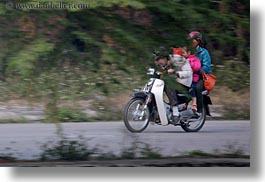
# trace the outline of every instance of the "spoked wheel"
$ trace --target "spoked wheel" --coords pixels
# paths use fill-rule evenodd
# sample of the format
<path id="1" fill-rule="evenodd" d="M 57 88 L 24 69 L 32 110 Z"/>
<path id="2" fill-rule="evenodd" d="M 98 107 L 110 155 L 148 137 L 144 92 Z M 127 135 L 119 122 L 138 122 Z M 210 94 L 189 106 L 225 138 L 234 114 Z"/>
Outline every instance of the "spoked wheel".
<path id="1" fill-rule="evenodd" d="M 125 108 L 124 115 L 124 122 L 127 129 L 132 132 L 141 132 L 144 130 L 145 130 L 149 123 L 149 118 L 150 114 L 148 108 L 144 109 L 144 99 L 140 98 L 134 98 L 130 100 Z"/>
<path id="2" fill-rule="evenodd" d="M 206 113 L 205 108 L 203 108 L 199 118 L 195 119 L 191 119 L 194 121 L 186 123 L 181 125 L 182 128 L 187 132 L 196 132 L 200 130 L 203 126 L 205 122 L 206 117 Z"/>

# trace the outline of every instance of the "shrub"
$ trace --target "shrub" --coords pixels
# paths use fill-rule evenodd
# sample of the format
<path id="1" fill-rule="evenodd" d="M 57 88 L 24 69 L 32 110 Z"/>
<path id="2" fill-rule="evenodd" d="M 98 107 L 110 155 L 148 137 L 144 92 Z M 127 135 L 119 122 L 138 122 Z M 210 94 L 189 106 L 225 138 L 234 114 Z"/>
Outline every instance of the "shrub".
<path id="1" fill-rule="evenodd" d="M 59 108 L 58 111 L 58 121 L 63 122 L 86 122 L 90 121 L 90 118 L 84 113 L 83 113 L 80 111 L 76 109 L 64 108 Z"/>
<path id="2" fill-rule="evenodd" d="M 41 155 L 41 160 L 68 160 L 72 161 L 77 160 L 87 160 L 89 159 L 91 155 L 95 153 L 96 149 L 89 149 L 87 145 L 86 145 L 84 141 L 69 140 L 65 138 L 62 139 L 55 143 L 52 143 L 50 142 L 42 146 L 43 150 L 43 152 Z"/>

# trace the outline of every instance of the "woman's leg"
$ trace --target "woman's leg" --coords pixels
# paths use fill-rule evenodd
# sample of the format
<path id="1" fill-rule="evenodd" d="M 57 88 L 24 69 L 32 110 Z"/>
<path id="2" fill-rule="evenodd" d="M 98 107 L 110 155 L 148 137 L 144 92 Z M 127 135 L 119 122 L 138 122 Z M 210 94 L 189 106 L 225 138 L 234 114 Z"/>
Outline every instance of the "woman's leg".
<path id="1" fill-rule="evenodd" d="M 197 99 L 197 112 L 201 113 L 202 112 L 203 104 L 203 98 L 202 94 L 203 88 L 203 80 L 199 80 L 198 84 L 197 82 L 195 89 L 196 87 L 195 91 Z"/>
<path id="2" fill-rule="evenodd" d="M 192 97 L 192 105 L 197 105 L 197 98 L 196 97 Z"/>
<path id="3" fill-rule="evenodd" d="M 192 103 L 192 108 L 193 112 L 197 112 L 197 104 L 196 91 L 195 92 L 196 88 L 196 84 L 198 83 L 194 82 L 193 81 L 191 89 Z"/>
<path id="4" fill-rule="evenodd" d="M 197 112 L 197 98 L 196 97 L 192 97 L 192 108 L 193 112 Z"/>

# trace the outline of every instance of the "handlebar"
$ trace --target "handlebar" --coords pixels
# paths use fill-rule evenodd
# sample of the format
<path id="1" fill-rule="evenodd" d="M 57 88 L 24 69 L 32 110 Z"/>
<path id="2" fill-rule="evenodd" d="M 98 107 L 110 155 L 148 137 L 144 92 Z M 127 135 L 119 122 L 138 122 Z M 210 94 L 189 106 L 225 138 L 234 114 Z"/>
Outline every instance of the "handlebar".
<path id="1" fill-rule="evenodd" d="M 163 72 L 155 70 L 154 68 L 148 68 L 147 73 L 147 75 L 155 75 L 159 76 L 163 75 Z"/>

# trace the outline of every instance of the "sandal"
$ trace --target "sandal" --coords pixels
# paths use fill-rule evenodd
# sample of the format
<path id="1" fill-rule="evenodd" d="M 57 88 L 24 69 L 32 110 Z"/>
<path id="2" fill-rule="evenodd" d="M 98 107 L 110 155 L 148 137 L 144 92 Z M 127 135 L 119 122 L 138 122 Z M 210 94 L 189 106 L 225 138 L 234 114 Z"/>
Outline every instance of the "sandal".
<path id="1" fill-rule="evenodd" d="M 192 110 L 193 112 L 197 112 L 197 105 L 195 104 L 192 105 Z"/>

